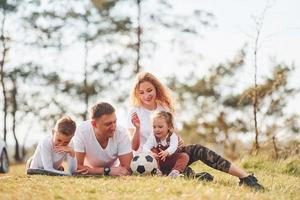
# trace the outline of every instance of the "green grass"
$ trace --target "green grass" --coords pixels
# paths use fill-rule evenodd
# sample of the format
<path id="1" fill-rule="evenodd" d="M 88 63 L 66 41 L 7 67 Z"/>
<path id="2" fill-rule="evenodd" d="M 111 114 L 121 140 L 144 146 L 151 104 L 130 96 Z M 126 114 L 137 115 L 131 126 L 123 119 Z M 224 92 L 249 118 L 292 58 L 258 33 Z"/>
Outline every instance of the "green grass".
<path id="1" fill-rule="evenodd" d="M 137 199 L 169 199 L 213 199 L 235 199 L 239 200 L 250 199 L 280 199 L 284 200 L 291 199 L 300 199 L 300 176 L 299 172 L 300 166 L 300 158 L 290 158 L 286 160 L 274 161 L 259 157 L 247 157 L 235 163 L 250 172 L 254 172 L 259 181 L 268 189 L 263 192 L 256 192 L 246 187 L 239 187 L 237 178 L 221 172 L 217 171 L 205 166 L 200 161 L 192 166 L 197 171 L 207 171 L 214 176 L 214 181 L 209 183 L 183 179 L 170 179 L 167 177 L 136 177 L 136 176 L 116 178 L 90 177 L 91 178 L 74 177 L 28 176 L 24 174 L 24 165 L 17 165 L 11 166 L 10 174 L 0 174 L 0 199 L 70 199 L 74 200 L 79 199 L 102 199 L 106 200 L 113 199 L 128 199 L 132 200 Z"/>

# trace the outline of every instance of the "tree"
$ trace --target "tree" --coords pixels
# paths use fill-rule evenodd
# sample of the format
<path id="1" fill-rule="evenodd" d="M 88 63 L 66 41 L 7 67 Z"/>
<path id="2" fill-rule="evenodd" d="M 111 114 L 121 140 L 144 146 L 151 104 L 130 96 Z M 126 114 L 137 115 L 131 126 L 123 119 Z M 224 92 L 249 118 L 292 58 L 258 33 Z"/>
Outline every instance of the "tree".
<path id="1" fill-rule="evenodd" d="M 10 39 L 9 34 L 6 30 L 6 25 L 7 17 L 8 19 L 10 13 L 15 11 L 17 8 L 17 3 L 16 1 L 12 1 L 2 0 L 4 1 L 0 1 L 1 17 L 2 17 L 1 22 L 0 33 L 1 51 L 1 55 L 2 57 L 0 61 L 0 80 L 2 88 L 3 102 L 3 114 L 4 112 L 3 123 L 4 128 L 3 131 L 4 137 L 3 137 L 5 142 L 6 141 L 7 135 L 7 95 L 6 86 L 4 80 L 4 74 L 5 70 L 4 70 L 8 52 L 9 50 L 9 43 Z"/>
<path id="2" fill-rule="evenodd" d="M 113 14 L 113 10 L 117 1 L 104 1 L 97 5 L 98 7 L 93 6 L 90 1 L 79 1 L 73 0 L 72 2 L 68 1 L 49 2 L 50 6 L 38 12 L 34 12 L 27 17 L 28 26 L 32 29 L 35 27 L 34 34 L 40 36 L 40 38 L 46 38 L 41 36 L 45 35 L 53 40 L 57 41 L 56 35 L 60 35 L 60 40 L 63 44 L 59 42 L 52 42 L 52 44 L 61 44 L 59 45 L 50 45 L 60 49 L 72 48 L 73 44 L 78 44 L 83 48 L 82 82 L 75 80 L 64 80 L 68 85 L 63 92 L 67 95 L 74 95 L 73 99 L 77 99 L 79 104 L 84 103 L 85 107 L 78 114 L 84 119 L 86 119 L 90 102 L 100 96 L 104 96 L 106 90 L 113 90 L 120 87 L 114 82 L 117 80 L 121 82 L 124 77 L 126 69 L 122 69 L 126 63 L 126 56 L 121 54 L 117 48 L 125 50 L 126 46 L 122 45 L 122 40 L 130 30 L 130 21 L 127 16 L 121 17 Z M 58 23 L 50 23 L 45 27 L 42 22 L 48 19 L 52 19 Z M 64 4 L 65 8 L 63 11 L 55 9 L 58 4 Z M 97 59 L 91 58 L 91 54 L 95 55 L 95 51 L 99 51 Z M 49 40 L 40 40 L 41 45 L 45 42 L 49 46 Z M 69 33 L 73 29 L 71 38 Z M 65 41 L 70 41 L 67 45 Z"/>
<path id="3" fill-rule="evenodd" d="M 183 125 L 183 133 L 187 140 L 190 136 L 195 144 L 196 140 L 203 142 L 204 140 L 211 143 L 220 143 L 224 145 L 225 149 L 229 149 L 229 154 L 233 155 L 236 151 L 238 135 L 243 134 L 247 134 L 253 130 L 249 119 L 252 119 L 251 114 L 252 100 L 255 93 L 254 87 L 249 87 L 239 92 L 234 90 L 236 83 L 240 81 L 238 76 L 239 72 L 245 65 L 244 61 L 246 56 L 243 49 L 233 61 L 210 68 L 210 72 L 202 78 L 198 78 L 192 75 L 183 83 L 175 82 L 170 81 L 170 85 L 178 94 L 181 109 L 184 120 Z M 257 86 L 257 98 L 261 99 L 258 103 L 259 111 L 264 118 L 259 122 L 262 135 L 271 139 L 284 129 L 286 132 L 294 133 L 299 127 L 296 114 L 283 113 L 288 101 L 298 90 L 288 87 L 288 73 L 292 72 L 294 68 L 281 64 L 277 64 L 273 69 L 273 75 L 265 81 L 265 83 Z"/>

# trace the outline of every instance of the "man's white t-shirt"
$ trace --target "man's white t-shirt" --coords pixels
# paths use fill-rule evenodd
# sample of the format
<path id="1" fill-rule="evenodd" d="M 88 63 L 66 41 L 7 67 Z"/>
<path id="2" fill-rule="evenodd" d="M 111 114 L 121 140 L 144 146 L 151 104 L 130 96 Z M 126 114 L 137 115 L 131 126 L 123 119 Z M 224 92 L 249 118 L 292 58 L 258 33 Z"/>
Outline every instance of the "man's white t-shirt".
<path id="1" fill-rule="evenodd" d="M 60 153 L 57 153 L 53 151 L 53 135 L 49 134 L 39 143 L 32 158 L 29 168 L 36 169 L 43 169 L 54 172 L 62 174 L 70 174 L 75 171 L 77 167 L 76 166 L 77 162 L 75 157 L 71 157 L 68 153 L 64 152 Z M 68 172 L 57 170 L 59 166 L 63 163 L 63 159 L 67 158 L 68 164 Z M 73 144 L 72 139 L 68 145 L 69 146 L 73 149 Z"/>
<path id="2" fill-rule="evenodd" d="M 109 138 L 108 144 L 104 150 L 97 140 L 90 120 L 88 120 L 80 124 L 76 129 L 74 140 L 74 148 L 76 152 L 85 153 L 84 165 L 91 167 L 107 167 L 116 166 L 118 157 L 132 152 L 130 140 L 126 129 L 117 126 L 116 130 L 113 137 Z"/>
<path id="3" fill-rule="evenodd" d="M 135 112 L 136 112 L 139 118 L 140 122 L 140 134 L 141 136 L 140 141 L 140 145 L 137 151 L 135 152 L 136 154 L 144 152 L 143 151 L 143 146 L 146 142 L 149 136 L 154 134 L 153 133 L 152 116 L 154 112 L 159 111 L 168 111 L 160 105 L 159 104 L 155 110 L 149 110 L 141 106 L 139 107 L 132 107 L 129 113 L 127 120 L 127 127 L 128 129 L 132 129 L 135 128 L 131 121 L 131 115 Z M 173 125 L 176 127 L 176 124 Z"/>

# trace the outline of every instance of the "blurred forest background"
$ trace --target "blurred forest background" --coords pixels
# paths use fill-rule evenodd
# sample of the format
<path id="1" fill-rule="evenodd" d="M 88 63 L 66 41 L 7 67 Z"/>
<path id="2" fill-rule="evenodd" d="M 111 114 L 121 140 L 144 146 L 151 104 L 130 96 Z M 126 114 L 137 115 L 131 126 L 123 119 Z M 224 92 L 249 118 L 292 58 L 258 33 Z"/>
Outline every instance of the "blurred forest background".
<path id="1" fill-rule="evenodd" d="M 0 136 L 6 141 L 11 137 L 14 147 L 10 153 L 16 162 L 23 162 L 30 152 L 29 141 L 34 141 L 38 135 L 49 133 L 56 120 L 65 114 L 71 115 L 79 122 L 88 118 L 87 109 L 98 100 L 107 99 L 119 109 L 123 109 L 125 113 L 128 108 L 128 96 L 134 77 L 138 72 L 146 70 L 148 62 L 157 50 L 168 47 L 170 52 L 176 52 L 182 56 L 173 56 L 177 66 L 160 66 L 162 71 L 170 70 L 170 74 L 162 81 L 170 87 L 177 102 L 177 116 L 182 126 L 182 134 L 186 143 L 200 143 L 213 148 L 231 159 L 235 159 L 246 154 L 264 153 L 276 158 L 285 158 L 291 155 L 299 155 L 300 144 L 299 139 L 299 113 L 287 111 L 288 104 L 299 92 L 299 87 L 292 87 L 289 78 L 295 71 L 297 65 L 272 60 L 270 66 L 262 66 L 257 61 L 257 55 L 268 57 L 270 55 L 259 55 L 263 39 L 261 35 L 266 11 L 272 8 L 268 3 L 261 15 L 254 19 L 253 43 L 246 43 L 237 50 L 236 55 L 223 62 L 211 66 L 203 73 L 199 73 L 199 63 L 204 59 L 201 52 L 195 52 L 190 43 L 205 39 L 205 29 L 217 28 L 216 16 L 209 11 L 201 9 L 201 4 L 193 10 L 182 14 L 175 11 L 171 0 L 55 0 L 1 0 L 0 29 L 1 115 Z M 245 87 L 241 87 L 240 81 L 245 78 L 240 75 L 250 66 L 253 72 L 246 77 L 251 82 Z M 266 76 L 259 75 L 260 69 L 270 69 L 270 73 Z M 73 68 L 67 58 L 77 64 L 82 62 L 81 67 Z M 248 57 L 254 58 L 252 63 L 247 63 Z M 177 72 L 184 71 L 180 77 Z"/>

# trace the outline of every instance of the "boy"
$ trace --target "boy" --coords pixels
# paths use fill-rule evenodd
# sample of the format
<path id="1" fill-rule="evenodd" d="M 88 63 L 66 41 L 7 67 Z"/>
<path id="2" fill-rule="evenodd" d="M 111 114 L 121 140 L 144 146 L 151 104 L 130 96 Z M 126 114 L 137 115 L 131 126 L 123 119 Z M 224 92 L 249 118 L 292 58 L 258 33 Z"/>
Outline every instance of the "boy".
<path id="1" fill-rule="evenodd" d="M 74 121 L 70 117 L 66 116 L 58 120 L 51 134 L 45 137 L 38 145 L 32 158 L 28 159 L 29 169 L 41 169 L 45 170 L 49 172 L 57 173 L 59 175 L 70 175 L 77 169 L 76 163 L 77 163 L 74 151 L 72 147 L 74 143 L 70 142 L 75 133 L 76 125 Z M 68 172 L 64 171 L 62 164 L 65 158 L 67 158 L 68 164 Z"/>

